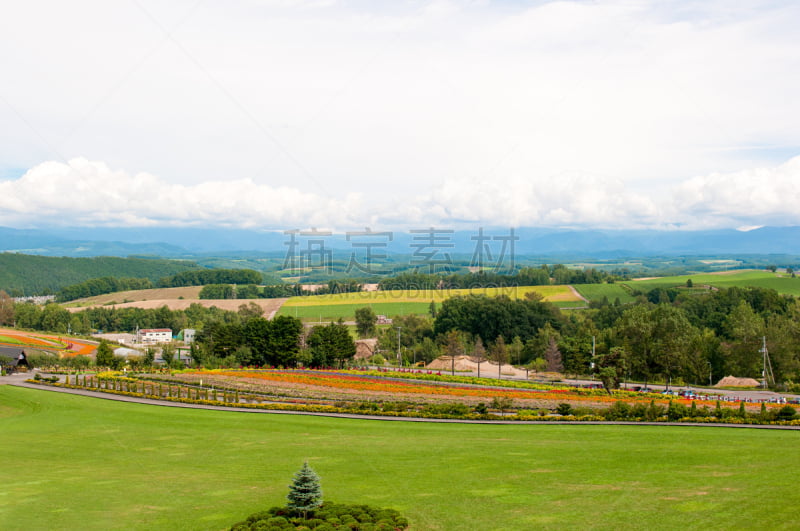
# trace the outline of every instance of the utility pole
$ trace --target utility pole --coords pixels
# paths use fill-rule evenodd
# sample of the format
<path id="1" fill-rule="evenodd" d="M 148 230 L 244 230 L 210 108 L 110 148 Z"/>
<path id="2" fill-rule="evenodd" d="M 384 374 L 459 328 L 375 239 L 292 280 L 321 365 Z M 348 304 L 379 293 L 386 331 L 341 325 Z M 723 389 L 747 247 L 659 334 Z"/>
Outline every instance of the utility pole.
<path id="1" fill-rule="evenodd" d="M 593 334 L 592 339 L 592 345 L 591 360 L 590 364 L 591 374 L 591 378 L 592 382 L 594 380 L 594 376 L 595 362 L 594 362 L 596 347 L 595 337 Z"/>
<path id="2" fill-rule="evenodd" d="M 762 361 L 763 365 L 762 372 L 762 387 L 767 390 L 768 378 L 774 385 L 774 377 L 770 361 L 766 344 L 766 340 L 765 336 L 762 336 L 762 348 L 759 350 L 762 354 Z"/>
<path id="3" fill-rule="evenodd" d="M 398 367 L 402 366 L 401 365 L 401 332 L 402 326 L 397 326 L 399 327 L 396 327 L 398 334 L 398 340 L 397 355 Z"/>

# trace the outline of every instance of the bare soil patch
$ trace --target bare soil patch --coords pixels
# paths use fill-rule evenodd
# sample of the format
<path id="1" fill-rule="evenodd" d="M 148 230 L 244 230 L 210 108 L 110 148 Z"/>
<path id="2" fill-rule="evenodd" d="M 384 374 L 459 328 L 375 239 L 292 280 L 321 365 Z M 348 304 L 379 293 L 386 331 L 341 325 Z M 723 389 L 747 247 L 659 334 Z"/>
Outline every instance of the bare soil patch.
<path id="1" fill-rule="evenodd" d="M 204 286 L 186 286 L 188 287 L 159 288 L 140 290 L 132 290 L 105 294 L 73 301 L 68 304 L 71 306 L 76 306 L 80 305 L 85 307 L 103 305 L 110 303 L 117 303 L 134 302 L 152 300 L 187 299 L 198 300 L 200 292 Z"/>
<path id="2" fill-rule="evenodd" d="M 474 360 L 467 356 L 456 356 L 454 366 L 455 371 L 462 372 L 476 372 L 479 370 L 478 363 Z M 425 369 L 440 371 L 450 371 L 453 367 L 453 359 L 449 356 L 441 356 L 427 365 Z M 514 367 L 505 363 L 500 369 L 500 373 L 506 376 L 525 377 L 526 371 Z M 482 375 L 497 374 L 498 370 L 497 364 L 489 361 L 483 361 L 479 364 Z"/>
<path id="3" fill-rule="evenodd" d="M 68 308 L 70 312 L 78 312 L 90 308 L 100 306 L 111 308 L 131 308 L 154 309 L 166 306 L 171 310 L 185 310 L 192 304 L 199 304 L 205 307 L 216 307 L 223 310 L 236 311 L 242 305 L 248 305 L 253 302 L 264 310 L 264 316 L 271 319 L 287 299 L 286 298 L 279 299 L 197 299 L 193 300 L 187 299 L 164 299 L 142 300 L 119 304 L 110 304 L 85 306 Z"/>
<path id="4" fill-rule="evenodd" d="M 748 388 L 757 387 L 762 384 L 755 379 L 749 378 L 739 378 L 732 376 L 727 376 L 720 380 L 714 387 L 737 387 Z"/>

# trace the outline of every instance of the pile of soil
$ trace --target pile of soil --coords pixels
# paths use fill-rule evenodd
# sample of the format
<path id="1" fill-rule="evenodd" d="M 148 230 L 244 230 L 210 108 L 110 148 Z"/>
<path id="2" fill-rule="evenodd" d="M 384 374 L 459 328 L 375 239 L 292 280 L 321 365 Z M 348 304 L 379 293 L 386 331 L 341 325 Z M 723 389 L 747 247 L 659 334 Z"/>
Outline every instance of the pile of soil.
<path id="1" fill-rule="evenodd" d="M 463 355 L 455 357 L 455 371 L 462 372 L 466 372 L 471 371 L 477 373 L 478 369 L 478 363 L 468 356 Z M 441 356 L 427 365 L 425 369 L 440 371 L 450 371 L 453 366 L 453 360 L 451 356 Z M 481 362 L 480 369 L 482 375 L 497 374 L 498 368 L 496 364 L 486 360 Z M 512 365 L 504 364 L 500 370 L 503 375 L 525 376 L 525 371 L 513 367 Z"/>
<path id="2" fill-rule="evenodd" d="M 725 387 L 740 387 L 744 388 L 757 387 L 761 385 L 760 381 L 750 378 L 739 378 L 732 376 L 727 376 L 720 380 L 720 381 L 714 386 L 718 388 Z"/>
<path id="3" fill-rule="evenodd" d="M 362 339 L 355 341 L 356 347 L 356 353 L 353 359 L 359 360 L 363 360 L 371 358 L 374 354 L 376 349 L 377 343 L 377 339 L 373 338 L 371 339 Z"/>

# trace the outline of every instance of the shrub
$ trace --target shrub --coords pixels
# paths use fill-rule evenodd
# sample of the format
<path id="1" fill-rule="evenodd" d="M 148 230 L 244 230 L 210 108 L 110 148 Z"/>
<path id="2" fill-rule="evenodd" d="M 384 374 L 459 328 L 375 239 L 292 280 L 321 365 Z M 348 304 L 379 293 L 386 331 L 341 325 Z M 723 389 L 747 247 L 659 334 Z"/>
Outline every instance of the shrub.
<path id="1" fill-rule="evenodd" d="M 367 505 L 354 505 L 325 502 L 315 513 L 314 517 L 309 519 L 295 518 L 285 518 L 297 512 L 287 507 L 274 507 L 267 511 L 263 511 L 250 516 L 244 522 L 240 522 L 231 527 L 231 531 L 268 531 L 289 529 L 323 531 L 350 529 L 361 531 L 392 530 L 403 530 L 409 526 L 408 520 L 400 515 L 396 510 L 371 507 Z"/>
<path id="2" fill-rule="evenodd" d="M 612 421 L 629 419 L 631 415 L 631 407 L 627 403 L 620 401 L 615 401 L 604 413 L 605 418 Z"/>
<path id="3" fill-rule="evenodd" d="M 689 414 L 688 408 L 683 404 L 674 402 L 670 400 L 667 410 L 667 416 L 669 420 L 674 422 L 679 421 L 683 418 L 687 417 Z"/>
<path id="4" fill-rule="evenodd" d="M 444 403 L 440 404 L 429 404 L 425 406 L 423 411 L 435 415 L 464 416 L 470 414 L 470 408 L 466 405 L 462 403 Z"/>
<path id="5" fill-rule="evenodd" d="M 573 413 L 573 409 L 570 403 L 559 403 L 556 409 L 556 412 L 560 415 L 565 416 L 570 415 Z"/>
<path id="6" fill-rule="evenodd" d="M 798 417 L 796 410 L 792 406 L 786 405 L 779 410 L 776 415 L 777 420 L 786 421 L 793 420 Z"/>

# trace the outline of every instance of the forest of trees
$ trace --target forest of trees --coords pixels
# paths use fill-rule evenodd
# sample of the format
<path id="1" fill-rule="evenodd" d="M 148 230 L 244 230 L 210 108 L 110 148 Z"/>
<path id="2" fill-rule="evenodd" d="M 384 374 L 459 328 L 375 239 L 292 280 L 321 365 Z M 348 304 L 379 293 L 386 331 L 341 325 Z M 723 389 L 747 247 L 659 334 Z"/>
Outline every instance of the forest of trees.
<path id="1" fill-rule="evenodd" d="M 561 264 L 536 267 L 524 267 L 514 274 L 501 274 L 483 271 L 468 273 L 444 275 L 413 272 L 405 272 L 379 281 L 379 289 L 383 290 L 406 289 L 449 289 L 495 287 L 526 286 L 557 284 L 578 284 L 612 282 L 629 278 L 629 272 L 623 269 L 611 272 L 607 272 L 591 268 L 570 268 Z"/>
<path id="2" fill-rule="evenodd" d="M 435 316 L 408 316 L 395 318 L 394 326 L 401 329 L 400 339 L 402 354 L 406 362 L 429 361 L 443 354 L 456 354 L 492 360 L 492 351 L 500 344 L 511 363 L 539 370 L 560 370 L 573 375 L 590 375 L 594 361 L 595 371 L 616 380 L 633 379 L 640 381 L 680 381 L 697 384 L 715 382 L 727 375 L 760 378 L 762 369 L 761 339 L 765 336 L 776 383 L 797 382 L 800 377 L 800 305 L 796 299 L 764 288 L 729 288 L 697 295 L 684 292 L 673 300 L 653 303 L 654 293 L 643 294 L 632 304 L 600 304 L 589 310 L 562 312 L 549 303 L 532 300 L 514 300 L 504 296 L 491 298 L 477 295 L 453 297 L 445 301 Z M 379 348 L 393 356 L 397 349 L 398 336 L 395 327 L 379 332 Z M 595 359 L 591 358 L 593 337 L 595 341 Z"/>
<path id="3" fill-rule="evenodd" d="M 61 302 L 66 302 L 82 298 L 88 297 L 121 291 L 149 289 L 154 287 L 153 282 L 148 279 L 132 278 L 100 277 L 62 288 L 56 295 L 56 301 Z"/>
<path id="4" fill-rule="evenodd" d="M 594 302 L 588 310 L 562 312 L 555 306 L 532 297 L 527 300 L 473 295 L 450 297 L 428 315 L 395 316 L 394 326 L 377 331 L 379 349 L 394 358 L 399 344 L 404 362 L 429 361 L 443 354 L 463 354 L 489 360 L 505 356 L 513 364 L 538 369 L 562 370 L 572 375 L 589 375 L 593 368 L 607 380 L 714 382 L 727 375 L 760 378 L 762 369 L 761 341 L 764 337 L 777 383 L 800 381 L 800 304 L 797 299 L 766 288 L 733 288 L 703 291 L 656 289 L 639 295 L 633 304 Z M 0 293 L 0 322 L 24 328 L 62 333 L 88 334 L 97 330 L 131 332 L 138 328 L 200 329 L 197 350 L 207 357 L 245 364 L 291 364 L 293 359 L 321 365 L 337 364 L 350 357 L 350 343 L 344 341 L 346 328 L 314 329 L 294 347 L 295 331 L 302 329 L 299 323 L 282 317 L 270 322 L 263 319 L 261 308 L 254 304 L 242 304 L 236 313 L 194 304 L 184 311 L 173 311 L 165 307 L 153 309 L 97 307 L 72 314 L 58 304 L 13 303 L 7 294 Z M 360 333 L 374 333 L 368 325 L 375 316 L 362 311 Z M 329 285 L 329 289 L 361 287 L 357 284 Z M 278 338 L 274 323 L 280 323 L 280 338 L 261 341 L 258 337 Z M 245 291 L 259 286 L 247 284 L 236 288 Z M 591 359 L 593 337 L 595 342 L 595 359 Z"/>
<path id="5" fill-rule="evenodd" d="M 81 258 L 37 256 L 12 253 L 0 253 L 0 287 L 14 297 L 54 294 L 64 287 L 103 277 L 148 279 L 153 282 L 180 272 L 201 268 L 196 263 L 187 261 L 156 259 L 107 257 Z"/>
<path id="6" fill-rule="evenodd" d="M 157 287 L 173 287 L 200 286 L 210 284 L 261 284 L 263 276 L 260 272 L 250 269 L 198 269 L 194 270 L 186 271 L 171 276 L 158 279 Z"/>

